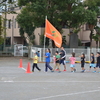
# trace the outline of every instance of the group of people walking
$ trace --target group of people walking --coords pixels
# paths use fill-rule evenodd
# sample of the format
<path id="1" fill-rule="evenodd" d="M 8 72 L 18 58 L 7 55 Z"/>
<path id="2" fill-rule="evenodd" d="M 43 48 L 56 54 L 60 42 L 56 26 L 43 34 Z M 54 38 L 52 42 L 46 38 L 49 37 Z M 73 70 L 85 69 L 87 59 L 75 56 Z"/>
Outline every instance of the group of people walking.
<path id="1" fill-rule="evenodd" d="M 47 49 L 44 58 L 45 56 L 45 72 L 49 71 L 48 70 L 48 69 L 52 71 L 50 72 L 58 71 L 60 74 L 61 70 L 60 65 L 63 64 L 64 68 L 63 72 L 64 71 L 68 71 L 66 69 L 66 61 L 65 60 L 66 56 L 66 52 L 63 47 L 61 47 L 61 51 L 60 52 L 56 51 L 55 54 L 54 58 L 53 56 L 54 60 L 54 65 L 53 69 L 50 65 L 50 52 L 51 54 L 50 49 Z M 97 61 L 95 61 L 95 57 L 93 53 L 91 53 L 91 58 L 89 70 L 90 71 L 93 66 L 94 70 L 93 72 L 96 72 L 98 67 L 100 68 L 100 52 L 97 52 L 97 56 L 96 54 Z M 75 64 L 76 59 L 75 54 L 76 53 L 72 52 L 72 56 L 70 58 L 69 56 L 70 68 L 71 72 L 75 72 L 76 71 Z M 33 73 L 34 71 L 35 66 L 40 72 L 42 70 L 38 67 L 37 62 L 38 64 L 38 57 L 39 57 L 37 53 L 34 53 L 33 64 L 32 69 Z M 82 71 L 80 72 L 84 72 L 85 70 L 84 66 L 85 64 L 85 55 L 83 52 L 81 56 L 79 56 L 81 59 L 81 65 Z"/>

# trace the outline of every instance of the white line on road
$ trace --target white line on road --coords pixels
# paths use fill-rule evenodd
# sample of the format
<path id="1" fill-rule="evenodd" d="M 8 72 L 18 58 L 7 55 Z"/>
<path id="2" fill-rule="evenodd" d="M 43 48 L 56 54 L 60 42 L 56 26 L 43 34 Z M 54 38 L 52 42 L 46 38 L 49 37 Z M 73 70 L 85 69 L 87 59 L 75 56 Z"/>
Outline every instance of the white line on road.
<path id="1" fill-rule="evenodd" d="M 22 69 L 26 71 L 25 67 L 24 69 L 23 67 Z"/>
<path id="2" fill-rule="evenodd" d="M 15 82 L 12 80 L 8 80 L 10 81 L 3 81 L 6 82 Z"/>
<path id="3" fill-rule="evenodd" d="M 99 86 L 98 88 L 100 88 Z"/>
<path id="4" fill-rule="evenodd" d="M 19 83 L 100 83 L 100 81 L 14 81 L 12 82 Z M 4 82 L 2 81 L 0 81 L 0 82 Z M 100 88 L 99 86 L 98 88 Z"/>
<path id="5" fill-rule="evenodd" d="M 75 95 L 83 94 L 96 92 L 100 91 L 100 90 L 89 90 L 91 91 L 86 91 L 74 93 L 63 94 L 59 95 L 52 96 L 44 97 L 33 99 L 30 100 L 43 100 L 53 98 L 62 97 L 66 96 Z"/>

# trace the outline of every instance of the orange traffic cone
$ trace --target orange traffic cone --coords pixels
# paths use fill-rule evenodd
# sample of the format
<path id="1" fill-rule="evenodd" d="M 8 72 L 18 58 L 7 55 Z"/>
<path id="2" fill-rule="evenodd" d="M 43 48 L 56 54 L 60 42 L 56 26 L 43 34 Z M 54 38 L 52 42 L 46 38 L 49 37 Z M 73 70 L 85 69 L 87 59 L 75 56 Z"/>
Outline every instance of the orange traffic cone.
<path id="1" fill-rule="evenodd" d="M 20 59 L 20 63 L 18 68 L 23 68 L 22 63 L 22 59 Z"/>
<path id="2" fill-rule="evenodd" d="M 26 73 L 32 73 L 30 70 L 30 63 L 28 61 L 28 65 L 27 68 Z"/>

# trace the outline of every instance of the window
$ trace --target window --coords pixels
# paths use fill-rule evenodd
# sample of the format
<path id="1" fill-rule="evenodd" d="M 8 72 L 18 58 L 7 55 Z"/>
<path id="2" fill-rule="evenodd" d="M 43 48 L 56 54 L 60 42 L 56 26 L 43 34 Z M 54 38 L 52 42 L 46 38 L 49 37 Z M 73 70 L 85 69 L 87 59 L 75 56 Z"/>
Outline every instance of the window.
<path id="1" fill-rule="evenodd" d="M 11 20 L 8 20 L 8 27 L 10 30 L 11 26 Z"/>
<path id="2" fill-rule="evenodd" d="M 6 45 L 9 46 L 11 45 L 11 37 L 7 37 L 6 40 Z"/>
<path id="3" fill-rule="evenodd" d="M 86 26 L 86 30 L 89 30 L 89 27 L 87 23 Z"/>

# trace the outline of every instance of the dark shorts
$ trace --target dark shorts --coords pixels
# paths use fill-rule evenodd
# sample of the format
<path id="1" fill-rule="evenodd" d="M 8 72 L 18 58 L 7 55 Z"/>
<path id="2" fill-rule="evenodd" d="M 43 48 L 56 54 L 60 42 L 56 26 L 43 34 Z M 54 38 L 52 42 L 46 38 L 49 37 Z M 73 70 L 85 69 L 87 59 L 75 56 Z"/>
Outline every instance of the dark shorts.
<path id="1" fill-rule="evenodd" d="M 100 68 L 100 64 L 95 64 L 97 65 L 95 66 Z"/>
<path id="2" fill-rule="evenodd" d="M 85 63 L 81 63 L 81 67 L 84 68 Z"/>
<path id="3" fill-rule="evenodd" d="M 60 60 L 60 64 L 61 64 L 65 65 L 65 61 L 66 60 L 62 59 Z"/>
<path id="4" fill-rule="evenodd" d="M 60 63 L 59 59 L 57 62 L 56 60 L 56 63 Z"/>

